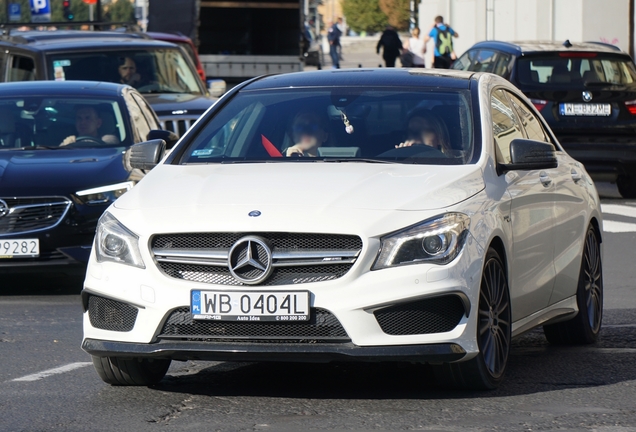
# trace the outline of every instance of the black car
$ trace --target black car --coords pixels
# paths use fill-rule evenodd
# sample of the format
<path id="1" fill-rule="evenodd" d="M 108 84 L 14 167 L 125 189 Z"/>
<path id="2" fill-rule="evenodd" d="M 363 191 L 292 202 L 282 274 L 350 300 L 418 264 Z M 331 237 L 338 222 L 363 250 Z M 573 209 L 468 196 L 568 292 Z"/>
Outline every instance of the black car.
<path id="1" fill-rule="evenodd" d="M 453 69 L 494 73 L 508 79 L 530 99 L 546 120 L 567 152 L 582 163 L 595 179 L 616 182 L 620 193 L 627 198 L 636 198 L 636 69 L 631 57 L 614 46 L 600 43 L 511 42 L 487 41 L 475 44 L 454 63 Z"/>
<path id="2" fill-rule="evenodd" d="M 118 84 L 75 81 L 61 82 L 0 83 L 0 259 L 0 271 L 26 267 L 85 263 L 88 259 L 97 221 L 107 207 L 118 197 L 130 189 L 143 176 L 143 172 L 131 168 L 125 156 L 129 146 L 152 137 L 169 137 L 173 141 L 177 138 L 172 132 L 160 131 L 157 117 L 142 96 L 132 87 Z"/>
<path id="3" fill-rule="evenodd" d="M 47 80 L 63 81 L 82 80 L 127 83 L 134 87 L 146 98 L 157 114 L 163 127 L 182 135 L 216 99 L 210 96 L 198 74 L 192 60 L 175 44 L 154 40 L 136 32 L 63 30 L 47 31 L 13 31 L 0 37 L 0 82 Z"/>

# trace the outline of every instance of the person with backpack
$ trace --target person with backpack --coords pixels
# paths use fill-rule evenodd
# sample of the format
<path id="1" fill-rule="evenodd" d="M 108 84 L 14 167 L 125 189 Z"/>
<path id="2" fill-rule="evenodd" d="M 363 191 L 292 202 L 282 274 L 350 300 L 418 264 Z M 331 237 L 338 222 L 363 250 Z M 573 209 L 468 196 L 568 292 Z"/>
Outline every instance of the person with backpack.
<path id="1" fill-rule="evenodd" d="M 459 37 L 459 34 L 452 29 L 449 25 L 444 24 L 442 15 L 435 18 L 435 24 L 429 33 L 428 37 L 425 39 L 425 43 L 432 39 L 435 41 L 434 68 L 449 69 L 456 56 L 454 51 L 452 37 Z"/>

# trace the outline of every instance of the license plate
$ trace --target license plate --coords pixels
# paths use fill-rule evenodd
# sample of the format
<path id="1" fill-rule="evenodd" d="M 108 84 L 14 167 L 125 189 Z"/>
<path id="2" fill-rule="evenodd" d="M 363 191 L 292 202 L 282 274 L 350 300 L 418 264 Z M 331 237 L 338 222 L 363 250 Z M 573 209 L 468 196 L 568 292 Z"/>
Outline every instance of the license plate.
<path id="1" fill-rule="evenodd" d="M 592 103 L 582 104 L 564 103 L 560 105 L 560 114 L 566 116 L 611 116 L 611 105 L 609 104 Z"/>
<path id="2" fill-rule="evenodd" d="M 268 321 L 305 322 L 309 320 L 309 291 L 239 291 L 191 290 L 191 311 L 193 319 L 227 321 Z"/>
<path id="3" fill-rule="evenodd" d="M 35 238 L 29 239 L 22 239 L 0 240 L 0 259 L 6 259 L 24 257 L 38 257 L 40 252 L 39 249 L 39 239 Z"/>

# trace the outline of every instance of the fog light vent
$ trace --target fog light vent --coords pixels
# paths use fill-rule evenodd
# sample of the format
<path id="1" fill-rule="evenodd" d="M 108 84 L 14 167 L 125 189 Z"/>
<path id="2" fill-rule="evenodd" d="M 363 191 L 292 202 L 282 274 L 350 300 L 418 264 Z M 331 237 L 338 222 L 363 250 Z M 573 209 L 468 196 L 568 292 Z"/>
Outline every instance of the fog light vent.
<path id="1" fill-rule="evenodd" d="M 127 304 L 106 298 L 90 295 L 88 301 L 88 309 L 89 319 L 92 326 L 99 329 L 111 331 L 126 332 L 131 331 L 134 327 L 138 312 L 138 309 Z"/>
<path id="2" fill-rule="evenodd" d="M 408 335 L 442 333 L 453 330 L 460 322 L 465 313 L 464 305 L 459 297 L 455 295 L 448 295 L 400 304 L 377 310 L 373 312 L 383 332 L 390 335 Z"/>

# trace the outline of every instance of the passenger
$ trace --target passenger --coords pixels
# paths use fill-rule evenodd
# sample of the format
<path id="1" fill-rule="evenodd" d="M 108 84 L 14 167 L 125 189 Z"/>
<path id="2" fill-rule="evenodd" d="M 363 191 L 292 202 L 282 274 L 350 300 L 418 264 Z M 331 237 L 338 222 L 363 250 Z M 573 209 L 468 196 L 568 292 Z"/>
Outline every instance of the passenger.
<path id="1" fill-rule="evenodd" d="M 318 148 L 322 146 L 327 140 L 329 136 L 323 119 L 318 115 L 312 112 L 302 112 L 296 115 L 292 124 L 292 137 L 295 144 L 287 149 L 284 154 L 288 157 L 295 156 L 318 157 Z"/>
<path id="2" fill-rule="evenodd" d="M 434 148 L 449 156 L 453 153 L 449 140 L 446 128 L 441 119 L 427 110 L 421 109 L 412 112 L 409 116 L 407 124 L 407 140 L 395 146 L 397 148 L 409 147 L 415 145 L 426 145 Z"/>
<path id="3" fill-rule="evenodd" d="M 137 73 L 136 64 L 132 58 L 128 57 L 119 57 L 119 64 L 118 71 L 120 78 L 120 83 L 129 85 L 134 87 L 138 87 L 141 83 L 141 76 Z"/>
<path id="4" fill-rule="evenodd" d="M 93 106 L 87 105 L 81 105 L 76 108 L 75 127 L 76 125 L 77 135 L 72 135 L 64 139 L 60 145 L 63 146 L 84 140 L 102 142 L 108 144 L 118 144 L 119 140 L 116 136 L 111 134 L 100 136 L 99 129 L 102 125 L 102 121 L 97 110 Z"/>

